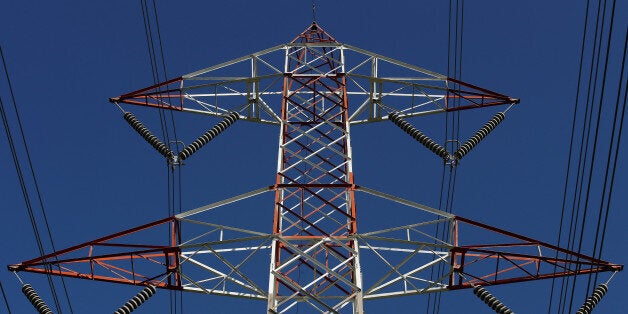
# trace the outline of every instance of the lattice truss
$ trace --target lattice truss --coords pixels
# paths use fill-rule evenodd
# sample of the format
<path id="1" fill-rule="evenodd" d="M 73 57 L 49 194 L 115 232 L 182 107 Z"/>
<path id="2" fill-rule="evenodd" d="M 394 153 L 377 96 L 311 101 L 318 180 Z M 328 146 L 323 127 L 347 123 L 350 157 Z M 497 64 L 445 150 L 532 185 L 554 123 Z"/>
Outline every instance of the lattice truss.
<path id="1" fill-rule="evenodd" d="M 114 103 L 137 105 L 221 117 L 237 112 L 241 120 L 276 125 L 281 129 L 275 184 L 157 221 L 11 266 L 11 270 L 41 273 L 135 285 L 153 285 L 160 288 L 264 300 L 269 313 L 286 313 L 307 309 L 317 313 L 364 313 L 363 300 L 409 295 L 596 272 L 621 270 L 622 266 L 575 253 L 538 241 L 358 185 L 353 180 L 350 125 L 384 121 L 393 112 L 404 118 L 460 110 L 517 104 L 518 100 L 405 63 L 338 42 L 314 23 L 291 42 L 197 71 L 166 82 L 110 99 Z M 253 201 L 262 194 L 274 193 L 274 219 L 271 233 L 222 225 L 206 217 L 212 212 L 236 207 L 245 200 L 258 209 L 264 205 Z M 357 208 L 367 211 L 369 206 L 380 212 L 414 211 L 415 223 L 366 232 L 357 230 Z M 357 192 L 368 201 L 358 206 L 354 200 Z"/>

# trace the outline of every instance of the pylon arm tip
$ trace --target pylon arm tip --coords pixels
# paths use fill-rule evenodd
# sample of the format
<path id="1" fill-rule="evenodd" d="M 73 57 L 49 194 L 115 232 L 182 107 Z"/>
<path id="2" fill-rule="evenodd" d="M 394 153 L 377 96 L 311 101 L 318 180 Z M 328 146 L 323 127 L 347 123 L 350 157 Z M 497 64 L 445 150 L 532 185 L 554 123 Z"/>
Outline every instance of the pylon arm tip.
<path id="1" fill-rule="evenodd" d="M 7 267 L 9 271 L 14 272 L 20 271 L 21 267 L 21 264 L 16 264 L 12 265 L 8 265 Z"/>

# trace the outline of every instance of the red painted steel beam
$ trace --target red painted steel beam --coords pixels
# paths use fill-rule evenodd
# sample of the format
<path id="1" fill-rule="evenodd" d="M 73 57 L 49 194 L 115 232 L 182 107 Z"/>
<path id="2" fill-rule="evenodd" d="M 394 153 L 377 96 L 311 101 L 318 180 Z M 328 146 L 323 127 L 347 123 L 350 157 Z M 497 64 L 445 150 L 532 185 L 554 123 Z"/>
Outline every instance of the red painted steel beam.
<path id="1" fill-rule="evenodd" d="M 557 246 L 459 216 L 454 216 L 455 233 L 455 246 L 450 249 L 451 257 L 450 256 L 451 266 L 454 270 L 449 280 L 448 290 L 471 288 L 473 284 L 493 285 L 577 275 L 602 272 L 623 270 L 623 265 L 615 264 L 561 248 Z M 463 235 L 458 234 L 461 223 L 511 238 L 522 242 L 512 242 L 489 244 L 485 243 L 466 245 L 462 246 L 458 244 Z M 526 247 L 549 250 L 555 257 L 532 254 L 525 254 L 508 250 Z M 559 269 L 558 272 L 541 271 L 541 265 Z M 531 264 L 535 265 L 533 270 L 524 268 Z M 562 253 L 566 257 L 558 257 L 557 253 Z M 468 267 L 476 267 L 476 269 L 469 270 Z M 506 264 L 500 266 L 500 261 Z"/>
<path id="2" fill-rule="evenodd" d="M 459 216 L 455 216 L 455 220 L 462 222 L 491 231 L 530 243 L 534 243 L 557 251 L 568 254 L 585 259 L 601 263 L 609 263 L 604 261 L 575 252 L 564 249 L 554 245 L 521 235 L 498 228 L 469 219 Z"/>
<path id="3" fill-rule="evenodd" d="M 468 83 L 452 78 L 447 78 L 447 81 L 457 85 L 466 87 L 468 89 L 463 89 L 447 88 L 446 103 L 446 111 L 457 111 L 478 108 L 509 104 L 517 104 L 521 101 L 516 98 L 512 98 L 508 96 Z M 457 99 L 464 99 L 474 104 L 469 105 L 463 105 L 455 107 L 449 106 L 449 100 L 454 100 Z M 475 100 L 482 100 L 478 104 Z"/>
<path id="4" fill-rule="evenodd" d="M 174 289 L 180 289 L 181 283 L 177 271 L 181 249 L 177 245 L 179 225 L 175 217 L 168 217 L 163 219 L 109 235 L 40 257 L 17 264 L 7 266 L 10 271 L 21 271 L 39 273 L 48 273 L 54 275 L 135 285 L 149 283 L 161 288 Z M 114 240 L 122 240 L 126 236 L 164 225 L 169 226 L 165 231 L 174 233 L 170 242 L 166 245 L 108 242 Z M 161 269 L 158 274 L 142 274 L 142 263 L 159 264 Z M 95 248 L 122 250 L 118 252 L 93 255 Z M 168 283 L 159 283 L 155 278 L 166 276 L 171 273 L 174 278 L 167 277 Z M 110 262 L 120 263 L 128 260 L 130 266 L 126 267 L 111 264 Z M 88 272 L 71 270 L 77 267 L 91 270 Z M 121 278 L 121 274 L 127 274 L 130 278 Z"/>
<path id="5" fill-rule="evenodd" d="M 35 263 L 53 258 L 65 254 L 91 246 L 107 241 L 125 236 L 126 235 L 137 232 L 157 226 L 165 223 L 172 222 L 176 222 L 176 217 L 168 217 L 163 219 L 126 230 L 107 236 L 102 237 L 92 241 L 70 247 L 69 248 L 52 253 L 30 260 L 24 262 L 21 264 L 28 264 Z"/>
<path id="6" fill-rule="evenodd" d="M 160 89 L 163 87 L 175 83 L 184 81 L 183 77 L 178 77 L 157 84 L 115 97 L 110 98 L 109 101 L 113 103 L 125 103 L 133 105 L 144 106 L 179 111 L 183 110 L 183 97 L 181 87 L 173 88 L 168 88 L 164 90 Z M 149 98 L 155 100 L 162 99 L 176 99 L 180 99 L 181 103 L 180 107 L 149 102 Z"/>
<path id="7" fill-rule="evenodd" d="M 529 281 L 547 279 L 564 277 L 569 276 L 581 275 L 609 271 L 601 268 L 597 268 L 595 269 L 586 269 L 574 271 L 569 271 L 552 273 L 548 274 L 542 274 L 533 277 L 531 276 L 526 277 L 526 276 L 511 278 L 496 280 L 487 281 L 483 281 L 482 285 L 496 285 L 513 283 Z M 449 285 L 447 288 L 450 290 L 456 290 L 469 288 L 473 288 L 470 282 L 466 282 L 461 284 L 453 285 Z M 478 283 L 474 283 L 475 285 L 480 284 Z"/>

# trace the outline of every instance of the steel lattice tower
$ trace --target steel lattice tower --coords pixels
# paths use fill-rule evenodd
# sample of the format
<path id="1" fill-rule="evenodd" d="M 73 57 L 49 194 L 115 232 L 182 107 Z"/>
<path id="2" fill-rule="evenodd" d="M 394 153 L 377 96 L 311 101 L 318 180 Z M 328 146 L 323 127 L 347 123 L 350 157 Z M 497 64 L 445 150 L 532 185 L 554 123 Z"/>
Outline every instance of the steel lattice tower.
<path id="1" fill-rule="evenodd" d="M 364 313 L 363 303 L 368 300 L 582 274 L 621 270 L 623 266 L 596 259 L 356 184 L 352 167 L 350 126 L 390 120 L 454 167 L 460 159 L 504 119 L 504 112 L 499 112 L 456 152 L 449 152 L 404 120 L 412 117 L 456 111 L 518 104 L 516 99 L 365 50 L 338 42 L 314 22 L 293 41 L 110 99 L 112 103 L 135 105 L 225 118 L 177 155 L 156 138 L 130 113 L 125 113 L 125 120 L 175 166 L 238 120 L 275 125 L 279 128 L 277 173 L 274 184 L 134 228 L 71 247 L 45 256 L 9 266 L 9 270 L 42 273 L 94 280 L 261 300 L 267 301 L 267 313 L 290 313 L 300 308 L 317 313 Z M 203 215 L 268 192 L 275 192 L 272 233 L 223 225 Z M 386 211 L 400 207 L 416 211 L 417 221 L 405 225 L 358 233 L 356 193 L 390 204 Z M 439 275 L 434 279 L 428 272 L 439 267 Z M 262 270 L 269 264 L 268 276 L 257 276 Z M 160 241 L 164 234 L 169 234 L 169 242 Z M 435 230 L 446 230 L 443 236 L 435 235 Z"/>

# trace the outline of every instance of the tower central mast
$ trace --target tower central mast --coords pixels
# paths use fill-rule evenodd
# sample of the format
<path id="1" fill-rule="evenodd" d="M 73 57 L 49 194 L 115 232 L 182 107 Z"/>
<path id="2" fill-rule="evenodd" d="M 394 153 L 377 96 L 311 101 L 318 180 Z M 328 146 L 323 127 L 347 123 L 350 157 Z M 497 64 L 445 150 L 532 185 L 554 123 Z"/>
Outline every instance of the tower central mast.
<path id="1" fill-rule="evenodd" d="M 358 248 L 355 237 L 356 231 L 356 212 L 350 143 L 346 78 L 344 74 L 343 50 L 326 44 L 337 42 L 314 23 L 290 43 L 300 45 L 286 47 L 282 99 L 280 135 L 273 230 L 274 239 L 272 243 L 268 308 L 269 312 L 280 312 L 301 302 L 305 302 L 324 311 L 335 311 L 351 303 L 355 313 L 362 313 L 362 286 L 360 273 Z"/>

